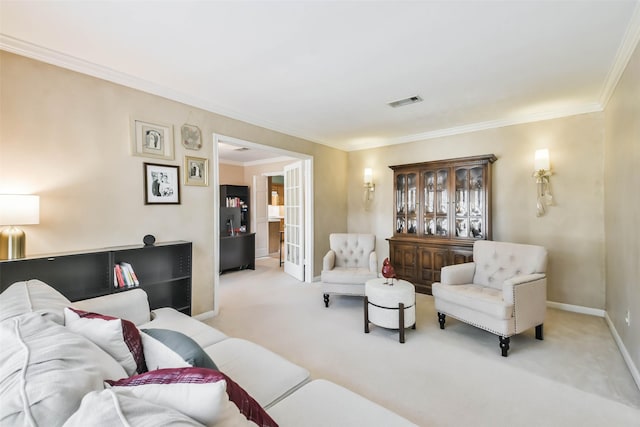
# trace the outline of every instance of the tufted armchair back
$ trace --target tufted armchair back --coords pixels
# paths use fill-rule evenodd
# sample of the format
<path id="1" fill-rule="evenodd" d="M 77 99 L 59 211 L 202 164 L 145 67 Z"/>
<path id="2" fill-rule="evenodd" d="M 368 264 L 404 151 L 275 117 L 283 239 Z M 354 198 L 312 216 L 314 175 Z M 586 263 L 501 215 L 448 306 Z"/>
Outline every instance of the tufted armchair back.
<path id="1" fill-rule="evenodd" d="M 485 286 L 500 290 L 502 289 L 504 281 L 516 276 L 538 273 L 546 273 L 547 253 L 545 247 L 505 242 L 487 241 L 475 241 L 473 249 L 473 258 L 475 265 L 474 284 Z"/>
<path id="2" fill-rule="evenodd" d="M 334 233 L 330 235 L 330 249 L 335 252 L 335 266 L 347 268 L 369 268 L 370 255 L 375 249 L 375 236 L 371 234 L 341 233 Z"/>

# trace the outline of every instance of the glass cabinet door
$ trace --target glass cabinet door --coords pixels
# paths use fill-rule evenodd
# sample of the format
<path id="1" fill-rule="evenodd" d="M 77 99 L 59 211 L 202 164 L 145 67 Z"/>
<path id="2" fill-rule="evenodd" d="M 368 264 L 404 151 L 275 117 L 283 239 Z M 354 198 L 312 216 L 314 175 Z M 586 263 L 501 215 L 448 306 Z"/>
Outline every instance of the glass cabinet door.
<path id="1" fill-rule="evenodd" d="M 397 174 L 396 179 L 396 186 L 395 227 L 396 234 L 417 234 L 418 189 L 417 174 L 412 172 L 411 173 Z"/>
<path id="2" fill-rule="evenodd" d="M 483 169 L 482 167 L 476 167 L 472 168 L 462 168 L 456 169 L 455 196 L 455 217 L 456 237 L 479 239 L 484 238 L 484 212 L 485 208 L 483 204 L 485 196 Z"/>
<path id="3" fill-rule="evenodd" d="M 469 208 L 469 186 L 468 173 L 467 169 L 456 169 L 455 192 L 455 217 L 456 237 L 469 237 L 469 220 L 468 216 Z"/>
<path id="4" fill-rule="evenodd" d="M 449 210 L 449 169 L 442 169 L 437 171 L 436 178 L 436 213 L 435 217 L 436 223 L 436 236 L 448 237 L 449 233 L 449 220 L 448 216 Z"/>
<path id="5" fill-rule="evenodd" d="M 426 171 L 422 172 L 423 222 L 422 234 L 426 236 L 440 236 L 447 237 L 449 234 L 448 213 L 449 199 L 448 178 L 449 174 L 447 168 L 435 171 Z"/>
<path id="6" fill-rule="evenodd" d="M 417 234 L 417 210 L 418 204 L 417 197 L 418 193 L 417 184 L 417 173 L 407 173 L 407 198 L 408 202 L 407 206 L 408 210 L 407 217 L 407 234 Z"/>
<path id="7" fill-rule="evenodd" d="M 405 197 L 406 193 L 406 174 L 398 174 L 396 178 L 396 191 L 395 200 L 396 198 L 395 215 L 396 218 L 395 223 L 395 233 L 406 233 L 406 226 L 405 215 L 407 210 L 406 207 L 406 201 Z"/>
<path id="8" fill-rule="evenodd" d="M 435 235 L 436 228 L 435 215 L 436 184 L 436 173 L 433 171 L 427 171 L 422 174 L 423 202 L 423 234 L 426 235 L 431 236 Z"/>

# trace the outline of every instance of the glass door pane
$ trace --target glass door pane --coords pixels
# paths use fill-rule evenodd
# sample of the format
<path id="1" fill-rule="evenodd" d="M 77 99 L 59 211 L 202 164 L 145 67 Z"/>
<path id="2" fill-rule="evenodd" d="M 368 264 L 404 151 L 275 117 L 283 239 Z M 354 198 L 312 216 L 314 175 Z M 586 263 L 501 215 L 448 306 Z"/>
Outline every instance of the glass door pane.
<path id="1" fill-rule="evenodd" d="M 412 234 L 417 233 L 417 209 L 418 205 L 417 198 L 417 173 L 408 173 L 407 176 L 407 233 Z"/>
<path id="2" fill-rule="evenodd" d="M 427 171 L 422 173 L 423 179 L 422 183 L 423 185 L 423 235 L 435 235 L 436 230 L 435 219 L 436 182 L 436 174 L 432 171 Z"/>
<path id="3" fill-rule="evenodd" d="M 455 187 L 456 191 L 455 198 L 455 217 L 456 237 L 468 237 L 469 223 L 468 215 L 469 211 L 469 182 L 467 169 L 457 169 L 455 175 Z"/>

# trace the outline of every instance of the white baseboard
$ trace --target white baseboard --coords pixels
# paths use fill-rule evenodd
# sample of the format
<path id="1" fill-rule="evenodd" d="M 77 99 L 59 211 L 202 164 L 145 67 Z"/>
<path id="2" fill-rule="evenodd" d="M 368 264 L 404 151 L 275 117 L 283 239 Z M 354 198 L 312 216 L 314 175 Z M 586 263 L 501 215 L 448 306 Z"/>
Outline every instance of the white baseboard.
<path id="1" fill-rule="evenodd" d="M 215 314 L 213 310 L 209 311 L 208 311 L 195 316 L 192 316 L 196 319 L 201 321 L 206 320 L 215 316 Z"/>
<path id="2" fill-rule="evenodd" d="M 604 318 L 624 360 L 638 388 L 640 389 L 640 372 L 634 363 L 615 327 L 608 314 L 605 310 L 555 302 L 551 301 L 547 301 L 547 307 L 554 308 L 561 310 L 596 316 Z"/>
<path id="3" fill-rule="evenodd" d="M 581 306 L 562 303 L 555 302 L 551 301 L 547 301 L 547 307 L 554 308 L 565 311 L 573 312 L 578 313 L 590 315 L 604 318 L 606 313 L 605 310 Z"/>
<path id="4" fill-rule="evenodd" d="M 638 369 L 635 365 L 623 342 L 616 329 L 608 314 L 605 311 L 605 319 L 608 325 L 614 339 L 627 365 L 638 388 L 640 389 L 640 373 Z"/>

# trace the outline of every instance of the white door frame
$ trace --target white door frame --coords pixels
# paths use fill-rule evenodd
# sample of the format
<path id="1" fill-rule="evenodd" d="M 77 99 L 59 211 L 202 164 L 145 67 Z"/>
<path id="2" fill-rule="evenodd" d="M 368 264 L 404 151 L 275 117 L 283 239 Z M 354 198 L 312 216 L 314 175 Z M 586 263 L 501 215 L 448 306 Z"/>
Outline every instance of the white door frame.
<path id="1" fill-rule="evenodd" d="M 214 203 L 218 204 L 220 197 L 219 189 L 220 181 L 218 165 L 219 161 L 218 142 L 226 142 L 240 146 L 268 151 L 295 158 L 303 161 L 303 175 L 305 179 L 304 187 L 305 213 L 305 252 L 304 256 L 305 272 L 305 283 L 311 283 L 313 279 L 314 241 L 314 234 L 313 211 L 314 207 L 313 198 L 313 156 L 247 141 L 236 138 L 213 133 L 213 154 L 212 158 L 213 172 L 211 176 L 211 184 L 213 188 Z M 218 313 L 220 306 L 218 292 L 220 280 L 219 267 L 219 238 L 220 234 L 219 219 L 219 209 L 213 209 L 213 219 L 214 245 L 213 250 L 214 288 L 214 315 Z"/>

